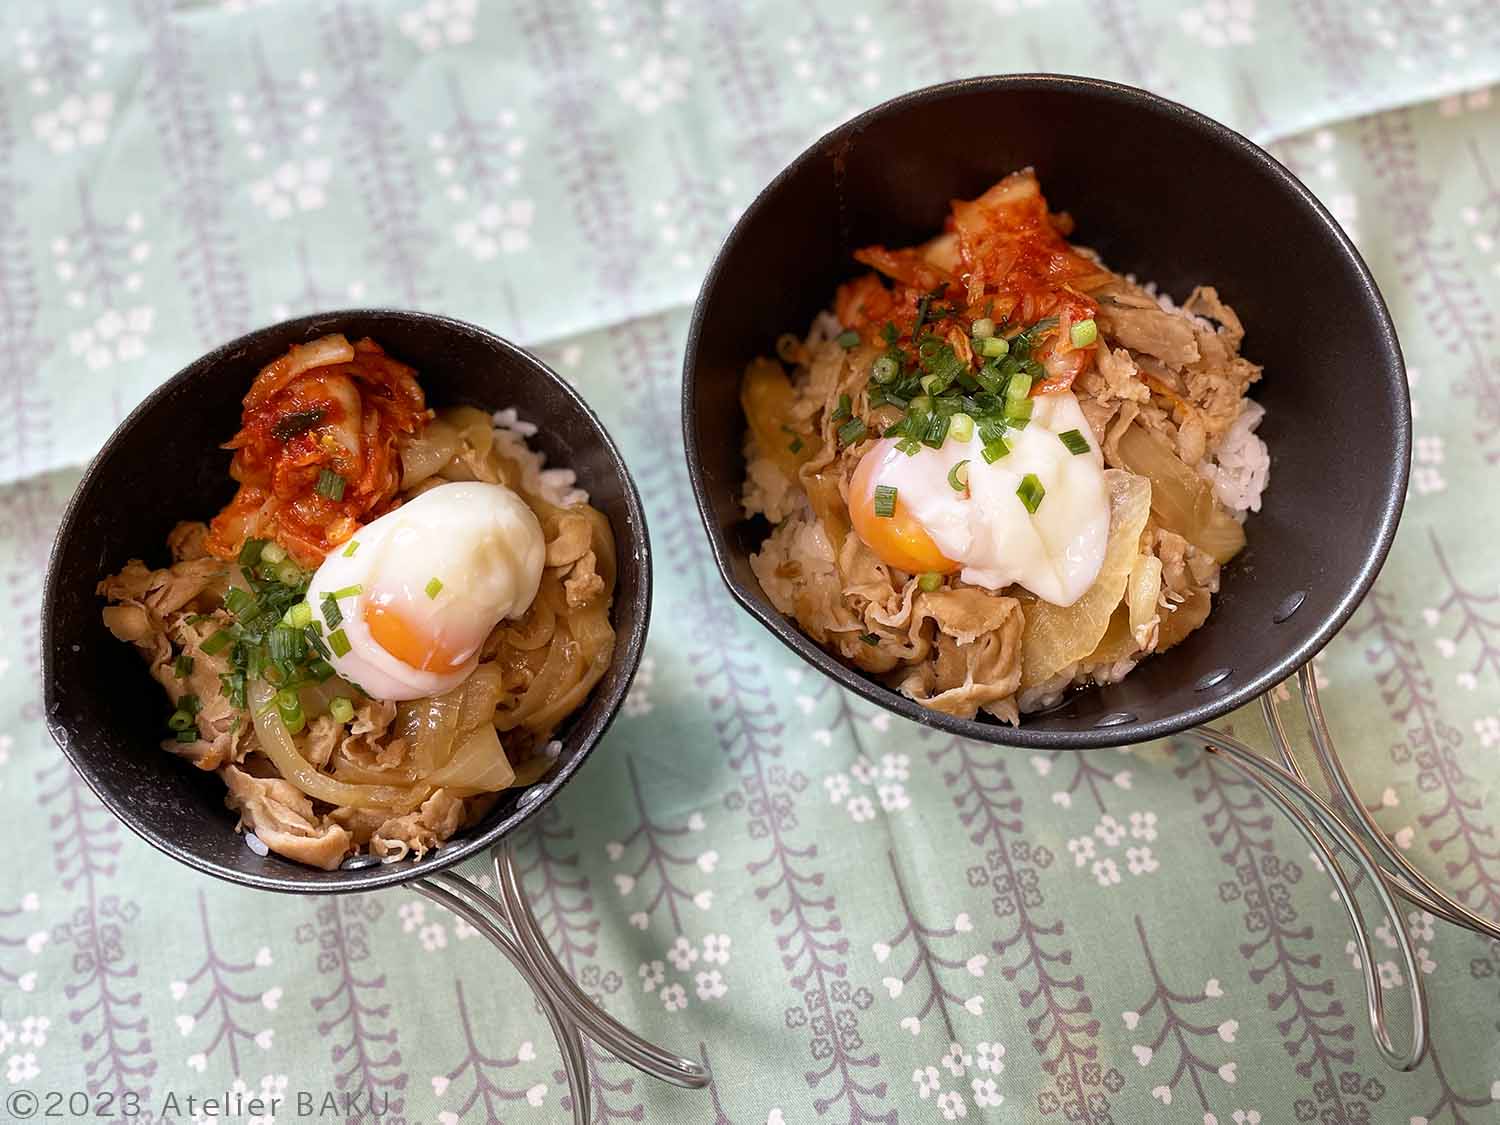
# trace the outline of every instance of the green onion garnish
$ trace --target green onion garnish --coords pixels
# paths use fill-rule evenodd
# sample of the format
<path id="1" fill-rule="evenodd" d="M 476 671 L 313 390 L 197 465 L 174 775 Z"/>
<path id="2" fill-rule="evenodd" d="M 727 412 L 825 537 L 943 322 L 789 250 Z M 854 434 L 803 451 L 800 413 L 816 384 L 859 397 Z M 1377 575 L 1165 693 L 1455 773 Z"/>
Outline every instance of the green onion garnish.
<path id="1" fill-rule="evenodd" d="M 321 604 L 322 616 L 330 629 L 336 629 L 343 621 L 342 613 L 333 594 L 325 594 Z"/>
<path id="2" fill-rule="evenodd" d="M 362 592 L 362 584 L 354 584 L 339 589 L 333 592 L 331 596 L 336 599 L 340 599 L 356 596 Z"/>
<path id="3" fill-rule="evenodd" d="M 358 549 L 360 543 L 356 540 L 350 540 L 344 551 L 342 553 L 343 557 L 353 557 Z"/>
<path id="4" fill-rule="evenodd" d="M 1097 323 L 1092 319 L 1086 319 L 1072 325 L 1069 332 L 1071 343 L 1076 347 L 1081 348 L 1089 346 L 1096 342 L 1098 336 Z"/>
<path id="5" fill-rule="evenodd" d="M 303 572 L 292 560 L 288 559 L 276 565 L 274 573 L 275 580 L 283 585 L 293 587 L 301 585 L 304 579 Z"/>
<path id="6" fill-rule="evenodd" d="M 991 336 L 977 340 L 976 349 L 985 358 L 1000 358 L 1006 356 L 1009 351 L 1009 344 L 1003 337 Z"/>
<path id="7" fill-rule="evenodd" d="M 186 711 L 192 716 L 198 714 L 202 706 L 201 702 L 195 694 L 188 693 L 179 698 L 178 703 L 179 708 Z"/>
<path id="8" fill-rule="evenodd" d="M 181 653 L 175 658 L 173 666 L 174 674 L 179 679 L 185 678 L 192 672 L 194 664 L 193 658 L 188 653 Z"/>
<path id="9" fill-rule="evenodd" d="M 898 491 L 896 487 L 887 485 L 879 485 L 874 488 L 873 500 L 874 514 L 880 518 L 893 518 Z"/>
<path id="10" fill-rule="evenodd" d="M 893 322 L 887 322 L 881 329 L 882 338 L 889 344 L 895 344 L 899 336 L 897 329 Z"/>
<path id="11" fill-rule="evenodd" d="M 965 459 L 956 463 L 950 470 L 947 477 L 949 485 L 957 492 L 963 493 L 967 490 L 969 475 L 968 466 L 969 460 Z"/>
<path id="12" fill-rule="evenodd" d="M 282 619 L 283 624 L 293 628 L 302 629 L 312 622 L 313 618 L 312 608 L 307 602 L 303 601 L 295 604 L 288 608 Z"/>
<path id="13" fill-rule="evenodd" d="M 222 688 L 232 707 L 242 709 L 245 705 L 245 695 L 246 677 L 244 672 L 220 673 L 220 679 Z"/>
<path id="14" fill-rule="evenodd" d="M 994 336 L 996 328 L 994 320 L 987 316 L 974 321 L 971 327 L 971 334 L 975 340 L 984 340 Z"/>
<path id="15" fill-rule="evenodd" d="M 306 642 L 302 632 L 292 628 L 279 626 L 271 630 L 269 641 L 270 659 L 275 662 L 295 663 L 301 660 L 306 651 Z"/>
<path id="16" fill-rule="evenodd" d="M 987 464 L 991 464 L 1010 453 L 1010 447 L 1003 438 L 996 438 L 984 445 L 982 452 L 983 458 Z"/>
<path id="17" fill-rule="evenodd" d="M 315 621 L 303 629 L 303 636 L 310 647 L 326 659 L 330 654 L 329 647 L 321 635 L 319 623 Z"/>
<path id="18" fill-rule="evenodd" d="M 353 718 L 354 708 L 351 700 L 346 697 L 338 696 L 331 700 L 329 706 L 329 714 L 337 723 L 347 723 Z"/>
<path id="19" fill-rule="evenodd" d="M 952 416 L 941 414 L 933 414 L 921 439 L 923 443 L 931 448 L 940 449 L 947 436 Z"/>
<path id="20" fill-rule="evenodd" d="M 792 454 L 800 453 L 804 447 L 804 444 L 800 437 L 796 437 L 787 447 Z"/>
<path id="21" fill-rule="evenodd" d="M 233 641 L 232 635 L 228 631 L 220 630 L 209 637 L 201 643 L 200 648 L 206 655 L 214 655 L 226 649 Z"/>
<path id="22" fill-rule="evenodd" d="M 1016 429 L 1023 429 L 1029 421 L 1032 415 L 1034 407 L 1033 399 L 1024 398 L 1017 401 L 1007 401 L 1004 410 L 1004 415 L 1006 424 Z"/>
<path id="23" fill-rule="evenodd" d="M 327 643 L 335 657 L 342 657 L 348 654 L 352 647 L 343 629 L 336 629 L 327 637 Z"/>
<path id="24" fill-rule="evenodd" d="M 935 572 L 925 572 L 919 576 L 918 583 L 921 590 L 929 593 L 934 592 L 939 589 L 942 583 L 942 575 Z"/>
<path id="25" fill-rule="evenodd" d="M 169 717 L 168 726 L 174 731 L 185 731 L 193 726 L 193 716 L 189 711 L 179 708 Z"/>
<path id="26" fill-rule="evenodd" d="M 289 734 L 295 735 L 303 730 L 306 724 L 304 713 L 299 709 L 294 716 L 289 717 L 284 715 L 282 716 L 283 722 Z"/>
<path id="27" fill-rule="evenodd" d="M 897 358 L 889 354 L 884 354 L 877 358 L 872 365 L 871 372 L 871 379 L 878 384 L 888 384 L 897 378 L 900 373 L 900 363 Z"/>
<path id="28" fill-rule="evenodd" d="M 175 737 L 177 742 L 183 744 L 192 743 L 198 741 L 198 735 L 196 729 L 188 729 L 177 731 Z"/>
<path id="29" fill-rule="evenodd" d="M 949 434 L 956 442 L 967 442 L 972 439 L 975 428 L 974 418 L 966 412 L 959 412 L 951 416 Z"/>
<path id="30" fill-rule="evenodd" d="M 872 646 L 878 646 L 880 639 L 878 635 L 871 632 L 867 632 L 860 635 L 860 640 L 867 645 Z"/>
<path id="31" fill-rule="evenodd" d="M 854 418 L 839 427 L 837 434 L 839 446 L 846 446 L 854 443 L 864 438 L 867 432 L 866 424 L 862 419 Z"/>
<path id="32" fill-rule="evenodd" d="M 838 399 L 836 409 L 830 416 L 830 421 L 839 422 L 850 418 L 852 413 L 852 404 L 849 394 L 841 394 Z"/>
<path id="33" fill-rule="evenodd" d="M 1039 507 L 1045 495 L 1045 490 L 1035 474 L 1028 473 L 1023 477 L 1016 494 L 1030 514 L 1035 514 Z"/>
<path id="34" fill-rule="evenodd" d="M 238 618 L 245 618 L 253 615 L 253 611 L 257 605 L 254 595 L 239 587 L 230 587 L 225 593 L 223 600 L 224 605 L 227 610 Z"/>
<path id="35" fill-rule="evenodd" d="M 443 583 L 437 577 L 433 577 L 427 583 L 423 589 L 429 599 L 435 599 L 443 588 Z"/>
<path id="36" fill-rule="evenodd" d="M 1079 430 L 1073 429 L 1062 433 L 1058 435 L 1060 441 L 1074 456 L 1088 453 L 1091 447 L 1088 441 Z"/>
<path id="37" fill-rule="evenodd" d="M 241 568 L 248 569 L 256 565 L 262 556 L 265 548 L 268 544 L 268 540 L 251 538 L 246 540 L 238 553 L 237 562 Z"/>
<path id="38" fill-rule="evenodd" d="M 845 331 L 836 337 L 836 342 L 842 347 L 847 350 L 854 348 L 860 343 L 860 334 L 856 331 L 851 329 Z"/>
<path id="39" fill-rule="evenodd" d="M 335 669 L 326 660 L 319 658 L 308 664 L 308 672 L 321 684 L 334 675 Z"/>
<path id="40" fill-rule="evenodd" d="M 346 485 L 345 478 L 325 468 L 320 471 L 315 487 L 315 490 L 318 494 L 337 502 L 342 500 Z"/>
<path id="41" fill-rule="evenodd" d="M 260 557 L 262 561 L 273 566 L 286 560 L 287 552 L 281 545 L 275 542 L 267 542 L 264 547 Z"/>

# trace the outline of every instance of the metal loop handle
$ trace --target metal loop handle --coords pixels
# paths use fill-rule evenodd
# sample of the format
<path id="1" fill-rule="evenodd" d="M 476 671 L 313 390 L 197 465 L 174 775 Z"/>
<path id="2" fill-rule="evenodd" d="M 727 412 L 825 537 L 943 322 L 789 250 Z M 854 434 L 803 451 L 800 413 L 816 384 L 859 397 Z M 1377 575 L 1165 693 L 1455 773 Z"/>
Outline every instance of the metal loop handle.
<path id="1" fill-rule="evenodd" d="M 613 1018 L 581 991 L 554 955 L 530 907 L 509 847 L 503 841 L 493 849 L 492 856 L 500 899 L 534 975 L 551 982 L 556 996 L 567 1014 L 586 1035 L 621 1060 L 651 1076 L 683 1088 L 700 1089 L 708 1085 L 710 1077 L 707 1067 L 646 1041 Z"/>
<path id="2" fill-rule="evenodd" d="M 1217 753 L 1259 787 L 1296 828 L 1321 859 L 1347 915 L 1361 954 L 1360 966 L 1365 986 L 1368 1025 L 1377 1047 L 1389 1065 L 1404 1072 L 1418 1067 L 1427 1049 L 1427 1015 L 1426 994 L 1406 927 L 1388 885 L 1388 876 L 1354 832 L 1305 783 L 1284 741 L 1279 744 L 1289 769 L 1268 761 L 1243 743 L 1210 727 L 1194 728 L 1210 752 Z M 1411 1025 L 1407 1049 L 1396 1048 L 1385 1017 L 1385 990 L 1379 979 L 1368 927 L 1350 884 L 1330 845 L 1293 801 L 1301 803 L 1319 826 L 1370 880 L 1382 910 L 1392 926 L 1411 989 Z"/>
<path id="3" fill-rule="evenodd" d="M 533 988 L 538 1002 L 551 1027 L 562 1056 L 564 1070 L 572 1098 L 573 1125 L 588 1125 L 591 1115 L 587 1060 L 577 1027 L 564 1017 L 553 994 L 532 970 L 514 937 L 498 919 L 504 916 L 499 904 L 459 876 L 444 872 L 414 881 L 414 890 L 463 918 L 500 950 Z"/>

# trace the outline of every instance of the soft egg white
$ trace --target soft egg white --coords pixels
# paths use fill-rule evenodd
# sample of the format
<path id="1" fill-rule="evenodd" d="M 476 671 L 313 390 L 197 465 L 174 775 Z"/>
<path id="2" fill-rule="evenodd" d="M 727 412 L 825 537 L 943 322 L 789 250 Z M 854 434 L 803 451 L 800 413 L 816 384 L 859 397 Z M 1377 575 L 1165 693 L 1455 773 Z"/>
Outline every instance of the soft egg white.
<path id="1" fill-rule="evenodd" d="M 483 641 L 498 622 L 524 614 L 536 596 L 545 559 L 545 539 L 535 514 L 518 495 L 504 485 L 457 481 L 435 487 L 358 530 L 349 543 L 330 552 L 311 581 L 307 595 L 316 621 L 324 622 L 325 598 L 335 594 L 349 651 L 329 657 L 337 672 L 374 698 L 397 701 L 441 694 L 457 686 L 474 670 Z M 325 640 L 334 631 L 324 623 Z"/>

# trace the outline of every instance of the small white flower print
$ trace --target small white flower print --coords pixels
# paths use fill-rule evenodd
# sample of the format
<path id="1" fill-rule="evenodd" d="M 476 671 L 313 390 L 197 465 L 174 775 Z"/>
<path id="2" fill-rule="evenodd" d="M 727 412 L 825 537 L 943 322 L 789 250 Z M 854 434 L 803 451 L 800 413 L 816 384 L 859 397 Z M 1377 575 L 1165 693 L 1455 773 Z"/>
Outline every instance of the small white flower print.
<path id="1" fill-rule="evenodd" d="M 471 42 L 475 36 L 475 18 L 477 10 L 477 0 L 427 0 L 423 4 L 402 14 L 397 23 L 401 32 L 424 52 L 432 52 L 446 45 L 453 46 Z"/>
<path id="2" fill-rule="evenodd" d="M 666 57 L 653 53 L 641 59 L 633 66 L 630 74 L 616 82 L 616 89 L 621 99 L 628 105 L 643 114 L 651 115 L 685 97 L 691 67 L 688 58 L 681 56 Z"/>
<path id="3" fill-rule="evenodd" d="M 714 964 L 726 964 L 730 958 L 731 937 L 726 934 L 710 934 L 705 936 L 703 943 L 703 959 L 705 963 Z"/>
<path id="4" fill-rule="evenodd" d="M 687 937 L 679 936 L 667 952 L 666 956 L 678 971 L 687 971 L 699 957 L 699 951 Z"/>
<path id="5" fill-rule="evenodd" d="M 1004 1100 L 1003 1096 L 999 1094 L 995 1080 L 988 1078 L 974 1078 L 971 1083 L 976 1106 L 983 1108 L 1000 1105 Z"/>
<path id="6" fill-rule="evenodd" d="M 1500 717 L 1492 716 L 1488 716 L 1474 721 L 1473 728 L 1480 741 L 1482 747 L 1487 748 L 1500 743 Z"/>
<path id="7" fill-rule="evenodd" d="M 1104 815 L 1094 829 L 1094 834 L 1106 847 L 1116 847 L 1125 836 L 1127 830 L 1113 816 Z"/>
<path id="8" fill-rule="evenodd" d="M 98 145 L 105 140 L 113 114 L 114 106 L 114 95 L 106 91 L 99 91 L 88 95 L 72 94 L 62 100 L 55 110 L 39 113 L 33 119 L 33 129 L 37 137 L 55 154 L 63 154 L 78 148 Z"/>
<path id="9" fill-rule="evenodd" d="M 1236 1109 L 1231 1116 L 1234 1125 L 1259 1125 L 1262 1119 L 1260 1113 L 1255 1110 Z"/>
<path id="10" fill-rule="evenodd" d="M 1396 963 L 1392 961 L 1384 961 L 1377 964 L 1377 973 L 1381 986 L 1388 989 L 1398 987 L 1403 983 L 1403 978 Z"/>
<path id="11" fill-rule="evenodd" d="M 47 1031 L 50 1026 L 50 1018 L 43 1016 L 25 1017 L 22 1021 L 19 1042 L 24 1045 L 39 1047 L 45 1045 L 47 1038 Z"/>
<path id="12" fill-rule="evenodd" d="M 1185 33 L 1212 49 L 1221 49 L 1231 46 L 1253 43 L 1255 39 L 1254 24 L 1256 9 L 1255 0 L 1206 0 L 1201 6 L 1184 8 L 1178 14 L 1179 24 Z"/>
<path id="13" fill-rule="evenodd" d="M 398 911 L 398 915 L 401 921 L 403 932 L 409 933 L 415 930 L 425 922 L 425 904 L 417 901 L 410 901 L 401 904 Z"/>
<path id="14" fill-rule="evenodd" d="M 960 1093 L 953 1090 L 939 1095 L 936 1105 L 941 1112 L 944 1120 L 949 1121 L 967 1117 L 967 1107 Z"/>
<path id="15" fill-rule="evenodd" d="M 863 755 L 859 755 L 852 765 L 850 771 L 855 780 L 864 785 L 869 786 L 875 781 L 876 771 L 872 763 Z"/>
<path id="16" fill-rule="evenodd" d="M 665 982 L 665 967 L 663 962 L 659 960 L 643 963 L 639 966 L 638 973 L 641 979 L 643 991 L 648 993 L 653 991 Z"/>
<path id="17" fill-rule="evenodd" d="M 1153 812 L 1147 811 L 1145 812 L 1133 812 L 1129 814 L 1130 834 L 1132 838 L 1144 840 L 1148 842 L 1155 840 L 1157 836 L 1157 815 Z"/>
<path id="18" fill-rule="evenodd" d="M 1082 867 L 1095 857 L 1095 846 L 1092 837 L 1079 837 L 1067 840 L 1067 849 L 1074 857 L 1076 866 Z"/>
<path id="19" fill-rule="evenodd" d="M 961 1077 L 965 1074 L 967 1066 L 972 1065 L 973 1060 L 972 1056 L 964 1051 L 961 1044 L 955 1042 L 950 1044 L 948 1051 L 939 1062 L 955 1077 Z"/>
<path id="20" fill-rule="evenodd" d="M 664 1008 L 668 1011 L 676 1011 L 685 1008 L 687 1004 L 687 993 L 681 984 L 674 983 L 664 987 L 661 991 L 661 996 Z"/>
<path id="21" fill-rule="evenodd" d="M 1440 472 L 1434 467 L 1430 465 L 1414 465 L 1412 471 L 1411 480 L 1418 493 L 1423 495 L 1446 490 L 1446 481 Z"/>
<path id="22" fill-rule="evenodd" d="M 91 370 L 99 370 L 117 363 L 138 359 L 145 354 L 145 339 L 154 325 L 154 309 L 147 306 L 136 306 L 122 311 L 111 308 L 102 313 L 90 326 L 69 333 L 69 348 L 73 355 L 80 356 Z"/>
<path id="23" fill-rule="evenodd" d="M 531 200 L 520 199 L 505 204 L 491 203 L 480 208 L 472 219 L 459 222 L 454 225 L 453 232 L 457 245 L 479 261 L 489 261 L 499 253 L 513 254 L 526 250 L 530 245 L 530 228 L 535 216 L 535 205 Z"/>
<path id="24" fill-rule="evenodd" d="M 1105 858 L 1092 863 L 1091 871 L 1099 885 L 1107 887 L 1122 882 L 1118 867 L 1113 859 Z"/>
<path id="25" fill-rule="evenodd" d="M 875 814 L 874 807 L 869 798 L 862 795 L 850 799 L 845 807 L 854 822 L 859 823 L 871 820 Z"/>
<path id="26" fill-rule="evenodd" d="M 1005 1048 L 1000 1042 L 981 1042 L 976 1045 L 975 1052 L 975 1064 L 980 1071 L 995 1074 L 999 1074 L 1004 1068 L 1003 1057 L 1005 1053 Z"/>
<path id="27" fill-rule="evenodd" d="M 4 1021 L 0 1021 L 0 1051 L 6 1050 L 15 1042 L 17 1033 L 9 1024 Z"/>
<path id="28" fill-rule="evenodd" d="M 1432 941 L 1435 933 L 1433 924 L 1435 920 L 1433 915 L 1425 911 L 1413 911 L 1408 916 L 1408 930 L 1412 939 L 1428 942 Z"/>
<path id="29" fill-rule="evenodd" d="M 1419 946 L 1414 952 L 1419 971 L 1424 975 L 1430 975 L 1437 967 L 1436 963 L 1431 957 L 1429 948 L 1425 946 Z"/>
<path id="30" fill-rule="evenodd" d="M 419 941 L 426 952 L 433 952 L 445 948 L 447 944 L 447 937 L 445 928 L 440 923 L 429 923 L 421 928 L 418 934 Z"/>
<path id="31" fill-rule="evenodd" d="M 1127 866 L 1130 874 L 1137 875 L 1154 872 L 1160 867 L 1160 863 L 1154 857 L 1149 847 L 1141 847 L 1139 848 L 1128 848 L 1126 852 Z"/>
<path id="32" fill-rule="evenodd" d="M 31 1052 L 12 1054 L 7 1061 L 7 1079 L 13 1086 L 30 1080 L 40 1073 L 35 1054 Z"/>
<path id="33" fill-rule="evenodd" d="M 649 694 L 654 683 L 656 664 L 653 657 L 647 655 L 641 659 L 634 679 L 623 704 L 623 712 L 628 717 L 639 717 L 649 713 L 654 708 Z"/>
<path id="34" fill-rule="evenodd" d="M 851 791 L 850 780 L 847 774 L 840 773 L 828 776 L 824 780 L 824 786 L 832 803 L 841 804 L 847 799 Z"/>
<path id="35" fill-rule="evenodd" d="M 727 986 L 720 971 L 716 970 L 699 971 L 695 977 L 696 991 L 698 998 L 705 1001 L 719 999 L 727 993 Z"/>
<path id="36" fill-rule="evenodd" d="M 919 1097 L 925 1101 L 940 1088 L 940 1077 L 936 1067 L 930 1066 L 913 1070 L 912 1081 L 918 1088 Z"/>
<path id="37" fill-rule="evenodd" d="M 323 208 L 327 201 L 326 187 L 331 177 L 331 160 L 326 157 L 315 157 L 304 160 L 290 160 L 283 163 L 268 175 L 249 183 L 249 197 L 271 220 L 283 219 L 298 211 L 315 211 Z"/>
<path id="38" fill-rule="evenodd" d="M 1423 464 L 1439 465 L 1443 463 L 1445 457 L 1444 442 L 1442 436 L 1429 434 L 1416 437 L 1414 444 L 1414 457 L 1417 462 Z"/>
<path id="39" fill-rule="evenodd" d="M 881 775 L 888 780 L 903 781 L 908 780 L 910 775 L 910 756 L 904 753 L 887 753 L 881 757 Z"/>
<path id="40" fill-rule="evenodd" d="M 891 783 L 878 786 L 877 793 L 882 809 L 888 812 L 900 811 L 909 807 L 911 802 L 903 786 L 899 784 Z"/>

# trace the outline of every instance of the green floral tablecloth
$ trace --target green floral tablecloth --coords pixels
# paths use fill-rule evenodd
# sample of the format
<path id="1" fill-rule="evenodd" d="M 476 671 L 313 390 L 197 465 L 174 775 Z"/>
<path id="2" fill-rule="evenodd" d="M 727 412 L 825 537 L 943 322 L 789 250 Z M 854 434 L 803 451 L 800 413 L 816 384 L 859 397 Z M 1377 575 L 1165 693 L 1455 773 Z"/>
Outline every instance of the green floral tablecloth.
<path id="1" fill-rule="evenodd" d="M 276 1122 L 297 1121 L 296 1092 L 373 1091 L 387 1121 L 565 1121 L 557 1053 L 521 981 L 468 927 L 409 893 L 318 901 L 259 896 L 189 874 L 117 826 L 65 765 L 39 722 L 38 605 L 46 551 L 79 469 L 133 402 L 186 361 L 239 331 L 322 306 L 408 304 L 476 320 L 535 348 L 588 395 L 624 446 L 647 500 L 658 561 L 655 620 L 640 678 L 605 745 L 522 845 L 528 885 L 562 960 L 611 1013 L 713 1066 L 710 1092 L 675 1092 L 596 1055 L 596 1119 L 745 1125 L 899 1121 L 1475 1122 L 1500 1120 L 1500 950 L 1413 913 L 1436 1034 L 1428 1062 L 1407 1076 L 1385 1069 L 1369 1041 L 1346 925 L 1306 846 L 1233 772 L 1171 744 L 1076 756 L 996 752 L 914 728 L 823 683 L 729 604 L 706 555 L 682 464 L 676 404 L 686 310 L 719 238 L 759 187 L 824 127 L 895 92 L 945 78 L 1004 70 L 1069 70 L 1139 83 L 1190 103 L 1264 141 L 1333 208 L 1380 278 L 1410 360 L 1417 431 L 1412 489 L 1399 539 L 1374 595 L 1319 661 L 1328 706 L 1366 800 L 1409 857 L 1490 915 L 1500 914 L 1500 840 L 1487 799 L 1500 771 L 1500 573 L 1494 527 L 1500 466 L 1500 25 L 1492 0 L 986 0 L 380 0 L 10 0 L 0 10 L 0 573 L 0 768 L 6 872 L 0 891 L 0 1093 L 94 1090 L 173 1122 L 216 1119 L 198 1099 L 239 1088 L 282 1095 Z M 1381 976 L 1400 977 L 1383 928 Z"/>

